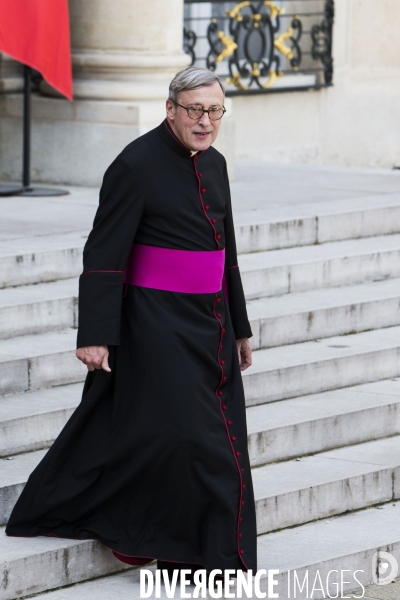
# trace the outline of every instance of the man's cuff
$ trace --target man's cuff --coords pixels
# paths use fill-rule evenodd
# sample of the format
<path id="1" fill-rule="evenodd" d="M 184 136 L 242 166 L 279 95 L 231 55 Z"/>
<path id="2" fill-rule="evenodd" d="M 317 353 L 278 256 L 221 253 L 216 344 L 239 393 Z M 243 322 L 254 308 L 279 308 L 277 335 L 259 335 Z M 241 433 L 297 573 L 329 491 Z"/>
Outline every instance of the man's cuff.
<path id="1" fill-rule="evenodd" d="M 121 312 L 123 289 L 123 271 L 106 272 L 94 271 L 81 274 L 79 282 L 79 306 L 77 348 L 98 345 L 120 345 L 120 334 Z"/>

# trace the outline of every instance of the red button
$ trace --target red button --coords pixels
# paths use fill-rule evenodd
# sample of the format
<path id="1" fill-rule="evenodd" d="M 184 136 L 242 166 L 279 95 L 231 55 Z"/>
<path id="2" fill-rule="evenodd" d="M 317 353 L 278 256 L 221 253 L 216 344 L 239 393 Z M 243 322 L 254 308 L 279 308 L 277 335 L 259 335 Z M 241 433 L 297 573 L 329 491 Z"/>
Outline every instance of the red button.
<path id="1" fill-rule="evenodd" d="M 227 378 L 225 375 L 223 378 L 223 381 L 226 381 L 227 379 Z"/>
<path id="2" fill-rule="evenodd" d="M 240 551 L 240 554 L 244 554 L 244 550 L 242 548 Z"/>
<path id="3" fill-rule="evenodd" d="M 214 225 L 217 221 L 217 219 L 212 219 L 212 223 L 214 223 Z"/>
<path id="4" fill-rule="evenodd" d="M 236 436 L 232 436 L 231 440 L 232 439 L 234 441 L 238 440 L 237 439 L 237 437 Z"/>
<path id="5" fill-rule="evenodd" d="M 239 517 L 239 522 L 242 522 L 243 518 L 241 517 Z"/>
<path id="6" fill-rule="evenodd" d="M 206 191 L 206 188 L 202 188 L 201 191 L 203 193 L 207 192 Z"/>
<path id="7" fill-rule="evenodd" d="M 207 210 L 209 210 L 210 206 L 208 205 L 206 205 L 205 208 Z"/>
<path id="8" fill-rule="evenodd" d="M 224 329 L 223 327 L 222 332 L 225 333 L 226 331 L 225 327 Z"/>
<path id="9" fill-rule="evenodd" d="M 223 360 L 221 360 L 221 365 L 224 365 L 225 363 L 225 361 Z"/>
<path id="10" fill-rule="evenodd" d="M 218 296 L 216 299 L 216 302 L 220 302 L 221 300 L 220 296 L 219 298 Z"/>
<path id="11" fill-rule="evenodd" d="M 240 452 L 236 452 L 236 456 L 239 456 L 237 457 L 241 456 L 241 453 Z"/>
<path id="12" fill-rule="evenodd" d="M 227 422 L 229 426 L 233 425 L 233 422 L 231 421 L 229 421 Z"/>
<path id="13" fill-rule="evenodd" d="M 242 489 L 246 489 L 246 485 L 242 485 Z"/>
<path id="14" fill-rule="evenodd" d="M 223 405 L 222 407 L 225 411 L 228 407 L 226 405 Z"/>
<path id="15" fill-rule="evenodd" d="M 201 173 L 199 173 L 199 177 L 202 177 L 204 175 Z"/>
<path id="16" fill-rule="evenodd" d="M 221 313 L 217 313 L 217 315 L 220 319 L 221 316 Z"/>
<path id="17" fill-rule="evenodd" d="M 218 393 L 221 397 L 223 394 L 224 393 L 220 390 L 219 389 Z"/>
<path id="18" fill-rule="evenodd" d="M 221 343 L 219 346 L 219 349 L 222 349 L 223 347 L 223 346 Z"/>
<path id="19" fill-rule="evenodd" d="M 245 472 L 243 471 L 246 469 L 242 468 L 240 470 L 241 472 Z"/>
<path id="20" fill-rule="evenodd" d="M 241 502 L 242 507 L 245 503 L 244 501 L 241 501 Z"/>
<path id="21" fill-rule="evenodd" d="M 240 534 L 239 532 L 238 537 L 241 538 L 242 536 L 241 532 Z"/>
<path id="22" fill-rule="evenodd" d="M 220 239 L 221 237 L 221 236 L 219 233 L 217 236 L 217 239 Z"/>

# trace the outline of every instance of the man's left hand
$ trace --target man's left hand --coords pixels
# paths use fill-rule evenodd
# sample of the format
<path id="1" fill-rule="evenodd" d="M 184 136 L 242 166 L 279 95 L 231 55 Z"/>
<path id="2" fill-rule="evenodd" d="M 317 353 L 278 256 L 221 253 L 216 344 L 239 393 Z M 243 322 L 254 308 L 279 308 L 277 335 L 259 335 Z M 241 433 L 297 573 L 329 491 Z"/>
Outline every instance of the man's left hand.
<path id="1" fill-rule="evenodd" d="M 241 338 L 243 339 L 236 340 L 237 346 L 239 363 L 241 372 L 250 367 L 252 363 L 252 348 L 248 338 Z"/>

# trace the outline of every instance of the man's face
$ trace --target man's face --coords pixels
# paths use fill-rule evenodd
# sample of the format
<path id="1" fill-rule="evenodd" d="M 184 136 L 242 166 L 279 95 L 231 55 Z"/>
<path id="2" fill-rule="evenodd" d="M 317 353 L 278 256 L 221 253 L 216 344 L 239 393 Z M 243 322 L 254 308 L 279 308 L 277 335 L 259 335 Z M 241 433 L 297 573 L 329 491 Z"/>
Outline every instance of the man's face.
<path id="1" fill-rule="evenodd" d="M 205 150 L 213 143 L 217 136 L 221 124 L 221 120 L 209 120 L 208 113 L 204 113 L 202 117 L 198 120 L 194 120 L 188 116 L 187 110 L 169 100 L 168 99 L 166 104 L 168 121 L 172 128 L 175 134 L 184 145 L 191 150 Z M 206 109 L 223 107 L 224 96 L 221 87 L 217 81 L 211 85 L 200 87 L 193 90 L 180 92 L 178 96 L 178 103 L 186 107 L 201 107 Z"/>

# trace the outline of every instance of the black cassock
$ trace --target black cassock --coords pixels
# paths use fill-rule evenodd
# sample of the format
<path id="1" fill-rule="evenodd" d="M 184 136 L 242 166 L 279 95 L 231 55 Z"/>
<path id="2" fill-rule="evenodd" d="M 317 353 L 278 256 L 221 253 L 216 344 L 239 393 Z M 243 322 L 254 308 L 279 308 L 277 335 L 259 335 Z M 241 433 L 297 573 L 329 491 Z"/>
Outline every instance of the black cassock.
<path id="1" fill-rule="evenodd" d="M 228 179 L 225 158 L 211 147 L 192 156 L 164 123 L 129 144 L 105 172 L 94 224 L 84 250 L 84 271 L 80 278 L 78 346 L 109 345 L 111 374 L 101 370 L 88 372 L 81 402 L 55 441 L 31 475 L 12 512 L 6 531 L 11 536 L 53 535 L 61 538 L 96 539 L 137 565 L 153 559 L 191 563 L 210 569 L 256 569 L 256 525 L 254 499 L 248 454 L 244 395 L 235 339 L 251 336 L 237 259 Z M 124 284 L 124 270 L 133 243 L 178 250 L 209 251 L 225 249 L 225 293 L 182 293 Z"/>

